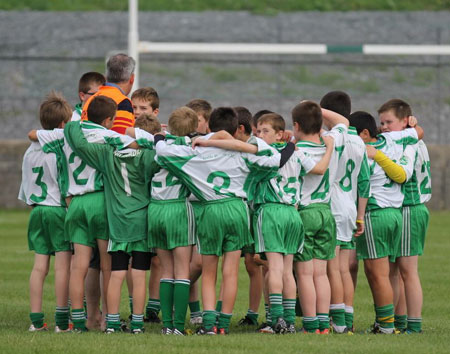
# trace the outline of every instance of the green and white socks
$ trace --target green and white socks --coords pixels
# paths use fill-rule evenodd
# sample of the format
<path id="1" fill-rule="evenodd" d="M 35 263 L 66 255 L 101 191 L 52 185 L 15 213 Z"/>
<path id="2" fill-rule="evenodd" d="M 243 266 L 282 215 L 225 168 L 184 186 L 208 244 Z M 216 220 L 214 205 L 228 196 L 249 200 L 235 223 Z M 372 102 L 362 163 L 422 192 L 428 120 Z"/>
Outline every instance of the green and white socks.
<path id="1" fill-rule="evenodd" d="M 55 312 L 55 323 L 58 328 L 63 331 L 68 329 L 69 327 L 69 308 L 68 306 L 60 307 L 57 306 Z"/>
<path id="2" fill-rule="evenodd" d="M 181 332 L 184 332 L 185 326 L 185 322 L 187 310 L 189 299 L 190 283 L 190 279 L 176 279 L 174 282 L 174 321 L 173 323 L 175 328 Z"/>
<path id="3" fill-rule="evenodd" d="M 160 297 L 161 301 L 160 305 L 161 307 L 163 327 L 173 329 L 173 317 L 174 295 L 174 279 L 161 278 L 160 283 Z M 149 308 L 147 304 L 147 312 Z M 151 298 L 149 302 L 150 305 Z"/>
<path id="4" fill-rule="evenodd" d="M 394 332 L 394 308 L 393 304 L 387 304 L 389 305 L 381 306 L 377 306 L 375 307 L 376 317 L 376 322 L 378 323 L 380 332 L 388 334 L 390 334 Z"/>
<path id="5" fill-rule="evenodd" d="M 44 325 L 44 313 L 40 312 L 38 313 L 30 313 L 30 319 L 33 325 L 36 329 L 39 329 L 43 327 Z"/>
<path id="6" fill-rule="evenodd" d="M 354 310 L 352 306 L 345 306 L 345 322 L 347 327 L 349 331 L 351 331 L 353 330 L 354 314 Z"/>
<path id="7" fill-rule="evenodd" d="M 74 328 L 74 330 L 85 331 L 87 330 L 86 325 L 85 327 L 86 315 L 83 307 L 82 309 L 72 309 L 72 320 Z"/>
<path id="8" fill-rule="evenodd" d="M 193 302 L 189 302 L 190 316 L 191 319 L 199 317 L 202 317 L 202 314 L 200 306 L 200 301 L 195 301 Z"/>
<path id="9" fill-rule="evenodd" d="M 278 319 L 283 317 L 283 303 L 282 294 L 278 294 L 274 293 L 273 294 L 269 294 L 270 310 L 271 319 L 271 323 L 269 323 L 272 327 L 277 323 Z"/>
<path id="10" fill-rule="evenodd" d="M 346 304 L 343 303 L 339 304 L 330 304 L 330 311 L 329 315 L 332 320 L 333 324 L 333 330 L 337 333 L 344 333 L 345 329 L 347 328 L 345 320 L 345 305 Z"/>
<path id="11" fill-rule="evenodd" d="M 283 317 L 287 325 L 295 324 L 295 317 L 296 313 L 295 312 L 296 304 L 296 300 L 295 298 L 293 299 L 283 299 Z"/>

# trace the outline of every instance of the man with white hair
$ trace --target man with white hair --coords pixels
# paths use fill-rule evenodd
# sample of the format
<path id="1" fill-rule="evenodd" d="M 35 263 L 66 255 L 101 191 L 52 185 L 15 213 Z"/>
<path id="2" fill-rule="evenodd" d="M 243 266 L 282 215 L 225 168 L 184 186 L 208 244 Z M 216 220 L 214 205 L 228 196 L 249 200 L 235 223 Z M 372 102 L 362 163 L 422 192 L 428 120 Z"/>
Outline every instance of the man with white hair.
<path id="1" fill-rule="evenodd" d="M 131 91 L 134 81 L 135 76 L 134 72 L 135 68 L 135 60 L 126 54 L 120 53 L 109 58 L 106 67 L 106 84 L 100 87 L 98 92 L 89 99 L 84 106 L 81 117 L 82 121 L 87 119 L 87 109 L 94 96 L 106 96 L 112 98 L 118 106 L 117 110 L 117 114 L 113 124 L 112 130 L 122 134 L 125 134 L 126 127 L 133 127 L 135 119 L 131 101 L 127 96 Z"/>

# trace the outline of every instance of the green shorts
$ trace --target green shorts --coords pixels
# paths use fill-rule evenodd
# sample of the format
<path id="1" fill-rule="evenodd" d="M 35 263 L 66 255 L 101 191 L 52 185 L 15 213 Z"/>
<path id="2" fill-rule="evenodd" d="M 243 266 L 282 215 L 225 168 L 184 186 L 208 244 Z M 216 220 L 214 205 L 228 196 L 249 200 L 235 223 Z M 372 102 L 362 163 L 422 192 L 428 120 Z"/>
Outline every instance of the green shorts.
<path id="1" fill-rule="evenodd" d="M 108 252 L 111 252 L 109 253 L 115 252 L 122 251 L 130 255 L 133 251 L 140 252 L 152 252 L 153 254 L 153 250 L 148 247 L 147 240 L 143 240 L 131 242 L 118 242 L 111 240 L 109 240 L 108 245 Z"/>
<path id="2" fill-rule="evenodd" d="M 198 225 L 199 221 L 199 217 L 201 213 L 202 207 L 203 204 L 199 201 L 190 201 L 194 214 L 195 220 L 195 224 Z"/>
<path id="3" fill-rule="evenodd" d="M 105 199 L 103 190 L 98 192 L 93 192 L 82 195 L 74 196 L 69 206 L 65 222 L 65 233 L 66 239 L 74 243 L 95 247 L 97 243 L 96 239 L 108 240 L 109 238 L 108 223 L 106 213 Z"/>
<path id="4" fill-rule="evenodd" d="M 29 217 L 28 234 L 28 240 L 29 250 L 38 254 L 51 255 L 56 252 L 71 251 L 71 247 L 70 242 L 66 241 L 64 235 L 64 225 L 66 214 L 65 207 L 36 205 L 32 210 Z"/>
<path id="5" fill-rule="evenodd" d="M 295 254 L 301 250 L 303 246 L 304 234 L 303 224 L 299 214 L 294 206 L 278 203 L 267 203 L 258 207 L 255 212 L 254 223 L 253 228 L 255 232 L 255 249 L 256 253 L 271 252 L 281 253 L 284 255 L 291 254 Z"/>
<path id="6" fill-rule="evenodd" d="M 402 214 L 403 218 L 402 231 L 400 246 L 397 253 L 397 257 L 403 257 L 421 255 L 423 254 L 424 244 L 429 221 L 429 212 L 427 207 L 423 204 L 412 206 L 406 206 L 402 208 Z"/>
<path id="7" fill-rule="evenodd" d="M 392 262 L 392 257 L 395 257 L 400 243 L 402 223 L 401 209 L 391 208 L 382 208 L 366 212 L 364 220 L 365 222 L 365 232 L 356 239 L 357 259 L 376 259 L 386 257 L 390 257 Z"/>
<path id="8" fill-rule="evenodd" d="M 335 257 L 336 235 L 336 228 L 335 221 L 330 208 L 329 204 L 321 203 L 314 203 L 298 211 L 303 222 L 305 233 L 303 251 L 295 254 L 294 261 L 309 261 L 313 259 L 329 260 Z"/>
<path id="9" fill-rule="evenodd" d="M 347 242 L 348 241 L 343 241 L 337 240 L 336 246 L 339 246 L 341 250 L 354 250 L 356 247 L 356 242 L 353 238 L 352 240 Z"/>
<path id="10" fill-rule="evenodd" d="M 195 244 L 195 219 L 193 209 L 191 205 L 187 199 L 179 200 L 157 200 L 151 199 L 148 209 L 148 244 L 149 248 L 157 248 L 167 250 L 171 250 L 178 247 L 183 247 Z"/>
<path id="11" fill-rule="evenodd" d="M 200 208 L 199 221 L 197 225 L 198 241 L 198 250 L 201 255 L 215 255 L 220 256 L 224 253 L 240 250 L 247 245 L 252 244 L 252 240 L 249 228 L 249 217 L 247 204 L 241 198 L 228 198 L 212 201 L 202 202 L 202 207 Z"/>

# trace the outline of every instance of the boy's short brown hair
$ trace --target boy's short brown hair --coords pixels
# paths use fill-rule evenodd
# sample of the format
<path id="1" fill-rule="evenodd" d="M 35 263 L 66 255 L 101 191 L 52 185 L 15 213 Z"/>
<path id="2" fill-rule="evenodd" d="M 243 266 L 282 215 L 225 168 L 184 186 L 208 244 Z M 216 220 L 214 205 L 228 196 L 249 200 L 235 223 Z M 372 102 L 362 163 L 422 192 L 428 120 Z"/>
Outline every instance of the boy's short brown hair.
<path id="1" fill-rule="evenodd" d="M 88 72 L 84 74 L 83 74 L 80 79 L 79 81 L 78 92 L 82 92 L 86 94 L 89 93 L 90 87 L 94 84 L 100 86 L 100 85 L 104 85 L 106 81 L 105 77 L 101 73 L 95 72 Z"/>
<path id="2" fill-rule="evenodd" d="M 197 115 L 202 115 L 206 122 L 208 122 L 209 121 L 212 110 L 212 106 L 211 105 L 208 101 L 201 99 L 194 99 L 192 100 L 186 104 L 186 106 L 196 112 Z"/>
<path id="3" fill-rule="evenodd" d="M 47 130 L 51 130 L 57 128 L 63 122 L 68 122 L 72 115 L 72 110 L 69 104 L 62 95 L 60 92 L 51 91 L 44 101 L 41 103 L 39 113 L 40 121 L 43 128 Z"/>
<path id="4" fill-rule="evenodd" d="M 270 124 L 273 129 L 277 132 L 281 131 L 285 131 L 285 121 L 282 116 L 276 113 L 267 113 L 269 114 L 265 114 L 260 117 L 259 118 L 257 122 L 258 124 L 262 124 L 267 123 L 265 124 Z"/>
<path id="5" fill-rule="evenodd" d="M 139 99 L 150 103 L 150 107 L 154 110 L 159 108 L 160 102 L 160 100 L 157 92 L 154 88 L 150 87 L 145 87 L 137 90 L 132 93 L 131 99 Z"/>
<path id="6" fill-rule="evenodd" d="M 170 115 L 168 123 L 168 127 L 171 134 L 178 136 L 186 136 L 196 131 L 198 124 L 198 118 L 196 112 L 187 106 L 183 106 L 173 111 Z"/>
<path id="7" fill-rule="evenodd" d="M 87 116 L 88 120 L 97 124 L 101 125 L 104 120 L 108 118 L 114 119 L 117 109 L 117 104 L 111 98 L 104 96 L 95 96 L 91 101 L 88 107 L 87 112 Z"/>
<path id="8" fill-rule="evenodd" d="M 395 116 L 399 119 L 407 118 L 408 117 L 412 115 L 412 110 L 409 104 L 404 101 L 400 99 L 391 99 L 382 105 L 378 110 L 378 114 L 379 114 L 392 110 Z"/>
<path id="9" fill-rule="evenodd" d="M 161 132 L 161 125 L 159 121 L 155 115 L 151 114 L 141 114 L 135 121 L 135 127 L 138 128 L 142 129 L 152 134 L 157 134 L 155 133 Z"/>
<path id="10" fill-rule="evenodd" d="M 301 131 L 305 134 L 315 134 L 320 132 L 322 125 L 322 112 L 320 107 L 317 103 L 310 101 L 304 101 L 294 107 L 292 111 L 292 115 L 293 123 L 298 123 Z"/>

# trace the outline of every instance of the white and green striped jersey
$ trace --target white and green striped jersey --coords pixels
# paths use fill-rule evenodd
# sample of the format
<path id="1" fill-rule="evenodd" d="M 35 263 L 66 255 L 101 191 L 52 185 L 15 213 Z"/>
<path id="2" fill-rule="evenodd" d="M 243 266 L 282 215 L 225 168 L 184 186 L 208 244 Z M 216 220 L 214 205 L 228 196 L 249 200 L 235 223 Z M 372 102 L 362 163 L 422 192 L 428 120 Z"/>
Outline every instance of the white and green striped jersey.
<path id="1" fill-rule="evenodd" d="M 132 149 L 114 150 L 113 145 L 89 143 L 82 132 L 79 124 L 73 122 L 66 125 L 65 134 L 68 143 L 73 149 L 88 165 L 92 166 L 103 174 L 105 198 L 109 229 L 110 239 L 117 242 L 133 242 L 147 239 L 147 207 L 150 199 L 149 190 L 152 177 L 160 169 L 155 160 L 155 151 L 148 149 Z"/>
<path id="2" fill-rule="evenodd" d="M 343 149 L 337 150 L 337 168 L 335 178 L 331 188 L 331 209 L 337 223 L 351 223 L 353 229 L 356 229 L 357 205 L 357 197 L 368 198 L 370 190 L 370 172 L 367 160 L 366 148 L 363 140 L 359 137 L 355 128 L 349 127 L 348 132 L 344 137 L 344 142 Z M 337 225 L 337 239 L 343 241 L 351 241 L 352 235 L 339 234 L 348 228 L 341 228 Z"/>
<path id="3" fill-rule="evenodd" d="M 380 134 L 377 141 L 371 144 L 378 150 L 382 151 L 386 156 L 404 168 L 408 182 L 414 172 L 414 165 L 416 150 L 413 145 L 417 143 L 418 139 L 416 130 L 412 128 Z M 380 208 L 386 208 L 391 207 L 398 208 L 402 206 L 404 196 L 402 192 L 402 186 L 389 178 L 381 167 L 374 161 L 374 160 L 370 159 L 368 160 L 371 172 L 370 185 L 370 196 L 368 201 L 367 210 L 372 210 Z"/>
<path id="4" fill-rule="evenodd" d="M 65 206 L 64 200 L 61 195 L 58 183 L 58 174 L 57 162 L 55 154 L 48 154 L 44 153 L 39 143 L 33 142 L 27 150 L 24 155 L 22 167 L 22 179 L 18 199 L 23 201 L 29 205 L 61 206 Z"/>
<path id="5" fill-rule="evenodd" d="M 62 194 L 66 196 L 71 195 L 80 195 L 95 191 L 103 190 L 103 181 L 100 173 L 80 159 L 72 150 L 65 139 L 63 129 L 56 129 L 52 130 L 37 130 L 38 139 L 44 151 L 48 153 L 55 153 L 60 160 L 65 161 L 65 177 L 67 187 L 61 190 Z M 131 137 L 117 133 L 102 126 L 89 121 L 82 121 L 80 124 L 87 140 L 94 143 L 105 143 L 119 149 L 123 149 L 135 140 Z"/>
<path id="6" fill-rule="evenodd" d="M 431 198 L 432 191 L 431 188 L 431 175 L 430 160 L 427 148 L 425 144 L 422 140 L 419 140 L 417 144 L 415 144 L 416 151 L 414 165 L 414 171 L 412 177 L 404 184 L 402 189 L 404 196 L 403 206 L 409 206 L 416 205 L 428 202 Z"/>
<path id="7" fill-rule="evenodd" d="M 210 201 L 234 197 L 253 199 L 256 191 L 257 183 L 277 176 L 280 162 L 280 154 L 276 153 L 271 149 L 267 149 L 267 144 L 263 144 L 257 139 L 258 149 L 258 154 L 250 154 L 210 147 L 197 147 L 193 150 L 190 146 L 174 144 L 168 144 L 164 140 L 156 144 L 157 162 L 180 179 L 197 199 L 201 201 Z M 209 138 L 212 134 L 204 137 Z"/>
<path id="8" fill-rule="evenodd" d="M 162 200 L 184 199 L 188 197 L 190 193 L 186 186 L 176 177 L 166 169 L 162 168 L 152 179 L 151 186 L 151 199 Z M 152 149 L 154 145 L 154 136 L 151 134 L 141 129 L 136 128 L 135 133 L 136 141 L 140 146 Z M 189 141 L 187 137 L 177 137 L 167 134 L 165 139 L 167 144 L 171 144 L 185 142 Z"/>
<path id="9" fill-rule="evenodd" d="M 274 203 L 281 203 L 291 205 L 298 205 L 300 202 L 300 176 L 302 169 L 308 174 L 315 166 L 317 163 L 310 158 L 305 156 L 305 154 L 297 149 L 282 168 L 279 169 L 279 176 L 270 180 L 270 181 L 259 183 L 255 197 L 254 204 L 262 204 L 267 202 Z M 276 143 L 269 145 L 273 148 L 280 152 L 286 147 L 287 143 Z"/>
<path id="10" fill-rule="evenodd" d="M 81 103 L 75 105 L 75 109 L 72 114 L 71 121 L 80 121 L 81 119 L 82 107 Z"/>
<path id="11" fill-rule="evenodd" d="M 331 185 L 333 184 L 338 166 L 338 160 L 339 154 L 343 151 L 344 141 L 348 128 L 345 124 L 338 124 L 325 134 L 334 138 L 334 145 L 335 147 L 330 162 L 329 167 L 324 175 L 320 175 L 306 174 L 306 170 L 302 168 L 300 181 L 301 185 L 300 198 L 300 206 L 305 207 L 314 203 L 329 203 L 331 196 Z M 311 157 L 316 163 L 320 161 L 326 152 L 326 147 L 324 143 L 317 144 L 317 143 L 306 141 L 298 141 L 297 146 L 307 157 Z"/>

